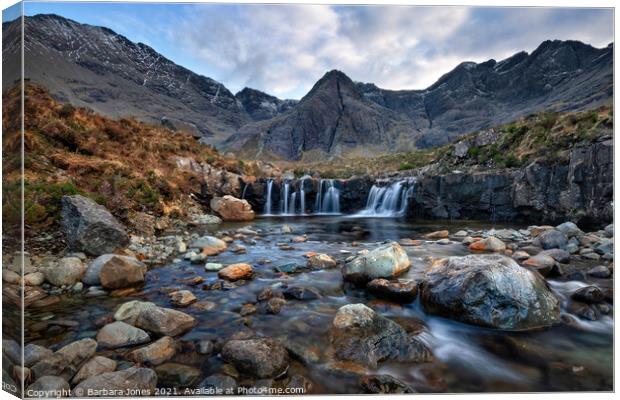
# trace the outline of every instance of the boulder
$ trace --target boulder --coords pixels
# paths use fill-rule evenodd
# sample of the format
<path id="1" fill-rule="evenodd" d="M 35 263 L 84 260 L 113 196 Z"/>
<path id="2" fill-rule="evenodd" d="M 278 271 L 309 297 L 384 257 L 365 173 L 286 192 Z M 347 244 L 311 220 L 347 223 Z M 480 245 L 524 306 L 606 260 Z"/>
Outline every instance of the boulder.
<path id="1" fill-rule="evenodd" d="M 312 300 L 320 298 L 321 296 L 317 289 L 310 287 L 294 286 L 290 286 L 285 289 L 283 293 L 285 297 L 290 299 L 305 300 Z"/>
<path id="2" fill-rule="evenodd" d="M 130 359 L 139 364 L 150 365 L 154 366 L 159 365 L 171 359 L 176 353 L 177 347 L 176 343 L 172 337 L 165 336 L 146 346 L 133 351 L 129 355 Z"/>
<path id="3" fill-rule="evenodd" d="M 389 375 L 365 375 L 360 378 L 360 384 L 365 393 L 370 394 L 400 394 L 417 393 L 412 387 L 401 381 Z"/>
<path id="4" fill-rule="evenodd" d="M 423 343 L 413 336 L 408 335 L 406 331 L 398 324 L 376 313 L 371 309 L 363 304 L 348 304 L 338 310 L 333 321 L 330 335 L 336 358 L 343 361 L 351 361 L 360 363 L 374 369 L 378 363 L 383 361 L 412 362 L 425 362 L 431 359 L 430 351 Z"/>
<path id="5" fill-rule="evenodd" d="M 30 286 L 39 286 L 43 284 L 45 280 L 45 275 L 41 272 L 33 272 L 25 275 L 23 280 L 25 285 Z"/>
<path id="6" fill-rule="evenodd" d="M 474 242 L 469 245 L 469 249 L 473 251 L 501 252 L 505 250 L 506 246 L 504 242 L 497 238 L 492 236 L 491 236 L 484 239 Z"/>
<path id="7" fill-rule="evenodd" d="M 36 363 L 31 369 L 35 377 L 40 377 L 48 375 L 58 376 L 68 381 L 74 376 L 83 362 L 91 358 L 95 353 L 97 346 L 97 341 L 90 339 L 82 339 L 71 343 L 63 347 L 48 357 Z"/>
<path id="8" fill-rule="evenodd" d="M 307 267 L 313 269 L 320 269 L 335 268 L 337 264 L 335 260 L 330 256 L 326 254 L 318 254 L 310 256 L 307 261 Z"/>
<path id="9" fill-rule="evenodd" d="M 540 255 L 544 255 L 552 257 L 554 260 L 560 263 L 567 264 L 570 260 L 570 253 L 567 251 L 562 249 L 556 248 L 553 249 L 545 250 L 537 254 Z"/>
<path id="10" fill-rule="evenodd" d="M 417 296 L 418 290 L 418 284 L 413 280 L 409 280 L 389 281 L 385 279 L 374 279 L 367 284 L 367 290 L 378 297 L 404 303 L 408 303 L 414 301 Z"/>
<path id="11" fill-rule="evenodd" d="M 24 366 L 29 368 L 38 362 L 53 355 L 53 351 L 42 346 L 30 343 L 24 347 Z"/>
<path id="12" fill-rule="evenodd" d="M 117 321 L 106 325 L 97 333 L 97 341 L 100 347 L 103 348 L 115 349 L 116 348 L 132 346 L 148 342 L 150 341 L 150 336 L 144 330 L 140 329 L 121 321 Z"/>
<path id="13" fill-rule="evenodd" d="M 169 293 L 170 301 L 172 304 L 181 307 L 185 307 L 197 301 L 197 299 L 191 291 L 187 290 L 180 290 Z"/>
<path id="14" fill-rule="evenodd" d="M 113 255 L 101 267 L 99 275 L 101 286 L 107 289 L 118 289 L 143 284 L 147 270 L 147 266 L 133 257 Z"/>
<path id="15" fill-rule="evenodd" d="M 357 283 L 366 283 L 372 279 L 381 278 L 394 278 L 408 270 L 411 264 L 410 260 L 406 253 L 396 241 L 379 246 L 366 254 L 359 255 L 352 260 L 345 264 L 342 270 L 343 279 Z"/>
<path id="16" fill-rule="evenodd" d="M 237 370 L 245 374 L 259 379 L 266 378 L 276 378 L 282 375 L 288 370 L 289 364 L 289 359 L 287 350 L 276 340 L 269 338 L 254 338 L 243 340 L 229 340 L 223 347 L 221 353 L 223 359 L 228 362 L 234 365 Z"/>
<path id="17" fill-rule="evenodd" d="M 232 394 L 237 394 L 236 389 L 238 385 L 235 379 L 227 375 L 221 374 L 215 374 L 208 377 L 201 382 L 197 387 L 213 391 L 213 395 Z"/>
<path id="18" fill-rule="evenodd" d="M 36 397 L 47 398 L 60 397 L 68 395 L 70 388 L 69 383 L 64 379 L 60 377 L 47 375 L 39 378 L 32 384 L 26 388 L 26 397 Z"/>
<path id="19" fill-rule="evenodd" d="M 63 228 L 66 233 L 69 246 L 74 250 L 81 251 L 93 256 L 97 256 L 112 252 L 117 248 L 126 246 L 129 241 L 125 228 L 114 218 L 106 208 L 81 195 L 63 196 L 61 200 L 62 205 L 61 220 Z"/>
<path id="20" fill-rule="evenodd" d="M 159 365 L 155 368 L 158 378 L 158 384 L 163 387 L 182 388 L 193 387 L 198 381 L 201 375 L 201 371 L 197 368 L 179 363 L 167 363 Z"/>
<path id="21" fill-rule="evenodd" d="M 527 330 L 551 326 L 560 322 L 560 308 L 558 300 L 540 274 L 520 266 L 512 259 L 499 255 L 472 255 L 461 257 L 451 257 L 436 261 L 427 272 L 421 287 L 421 300 L 425 311 L 472 324 L 506 330 Z"/>
<path id="22" fill-rule="evenodd" d="M 157 385 L 157 374 L 152 369 L 136 367 L 131 367 L 120 371 L 103 373 L 80 382 L 74 389 L 74 393 L 83 393 L 87 395 L 89 391 L 106 391 L 111 394 L 117 391 L 120 393 L 126 393 L 130 390 L 134 393 L 138 392 L 153 396 Z"/>
<path id="23" fill-rule="evenodd" d="M 577 225 L 572 222 L 569 221 L 561 224 L 557 226 L 556 227 L 557 230 L 563 233 L 569 238 L 583 234 L 583 231 L 580 230 Z"/>
<path id="24" fill-rule="evenodd" d="M 209 256 L 218 254 L 226 250 L 227 246 L 226 242 L 213 236 L 206 235 L 193 240 L 190 244 L 190 248 L 201 249 L 203 255 Z"/>
<path id="25" fill-rule="evenodd" d="M 448 238 L 449 236 L 449 231 L 447 230 L 442 230 L 433 232 L 424 235 L 424 238 L 433 240 L 440 239 Z"/>
<path id="26" fill-rule="evenodd" d="M 541 253 L 540 253 L 535 256 L 531 257 L 524 261 L 523 260 L 523 265 L 531 268 L 537 271 L 542 275 L 546 277 L 550 274 L 554 267 L 556 262 L 551 256 Z"/>
<path id="27" fill-rule="evenodd" d="M 534 239 L 533 244 L 536 246 L 542 247 L 544 250 L 556 248 L 563 248 L 567 245 L 568 241 L 567 236 L 562 232 L 554 229 L 552 230 L 548 230 L 542 233 Z"/>
<path id="28" fill-rule="evenodd" d="M 116 311 L 114 314 L 114 319 L 118 321 L 122 321 L 127 323 L 131 325 L 135 325 L 138 318 L 142 313 L 149 309 L 154 308 L 158 308 L 157 304 L 150 302 L 145 302 L 137 300 L 133 300 L 122 304 Z"/>
<path id="29" fill-rule="evenodd" d="M 602 279 L 608 278 L 612 275 L 611 270 L 607 267 L 603 265 L 599 265 L 601 266 L 596 266 L 587 271 L 587 274 L 593 277 L 598 278 L 604 278 Z"/>
<path id="30" fill-rule="evenodd" d="M 51 284 L 55 286 L 72 285 L 81 280 L 81 279 L 85 272 L 85 267 L 80 259 L 76 257 L 64 257 L 59 260 L 57 264 L 52 264 L 44 270 L 46 280 Z"/>
<path id="31" fill-rule="evenodd" d="M 604 228 L 605 234 L 609 237 L 613 237 L 614 235 L 614 226 L 613 224 L 609 224 Z"/>
<path id="32" fill-rule="evenodd" d="M 218 271 L 225 267 L 224 266 L 224 265 L 220 263 L 206 263 L 204 267 L 205 271 Z"/>
<path id="33" fill-rule="evenodd" d="M 195 319 L 189 315 L 177 310 L 159 307 L 153 303 L 138 301 L 137 300 L 125 303 L 115 312 L 114 317 L 116 321 L 122 321 L 137 327 L 156 334 L 166 336 L 177 336 L 191 329 L 195 323 Z"/>
<path id="34" fill-rule="evenodd" d="M 71 382 L 75 385 L 86 379 L 105 373 L 115 371 L 117 364 L 117 362 L 111 359 L 104 357 L 100 356 L 96 356 L 91 359 L 84 364 L 73 378 Z"/>
<path id="35" fill-rule="evenodd" d="M 210 202 L 210 206 L 212 210 L 219 214 L 224 221 L 249 221 L 255 219 L 255 214 L 250 205 L 246 200 L 241 200 L 229 195 L 222 197 L 214 197 Z"/>
<path id="36" fill-rule="evenodd" d="M 595 286 L 586 286 L 575 291 L 571 296 L 572 299 L 581 302 L 591 304 L 601 303 L 601 302 L 605 301 L 605 295 L 602 290 Z"/>
<path id="37" fill-rule="evenodd" d="M 218 275 L 221 279 L 225 279 L 229 281 L 236 281 L 242 279 L 246 279 L 251 278 L 254 272 L 253 268 L 249 264 L 241 263 L 236 264 L 232 264 L 218 271 Z"/>

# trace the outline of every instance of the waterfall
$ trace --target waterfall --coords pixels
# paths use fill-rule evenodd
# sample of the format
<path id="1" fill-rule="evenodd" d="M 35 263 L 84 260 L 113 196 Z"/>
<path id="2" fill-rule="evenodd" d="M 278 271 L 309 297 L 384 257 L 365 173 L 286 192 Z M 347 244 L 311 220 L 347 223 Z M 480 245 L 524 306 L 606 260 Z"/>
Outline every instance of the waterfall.
<path id="1" fill-rule="evenodd" d="M 284 188 L 282 196 L 281 209 L 281 213 L 284 214 L 288 213 L 288 209 L 289 195 L 290 184 L 287 182 L 285 183 L 284 184 Z"/>
<path id="2" fill-rule="evenodd" d="M 369 193 L 365 209 L 357 214 L 359 216 L 387 217 L 401 217 L 406 214 L 408 203 L 408 199 L 413 192 L 415 181 L 411 180 L 402 180 L 391 183 L 387 186 L 383 186 L 373 185 Z"/>
<path id="3" fill-rule="evenodd" d="M 321 212 L 322 193 L 323 189 L 323 180 L 321 179 L 319 183 L 319 186 L 316 198 L 315 205 L 315 213 L 317 213 Z"/>
<path id="4" fill-rule="evenodd" d="M 329 179 L 327 180 L 321 180 L 319 187 L 319 192 L 317 196 L 317 212 L 324 214 L 327 213 L 332 214 L 336 214 L 340 213 L 340 192 L 338 188 L 334 185 L 334 179 Z M 323 195 L 323 188 L 326 187 L 325 193 Z"/>
<path id="5" fill-rule="evenodd" d="M 305 180 L 303 179 L 302 178 L 300 185 L 300 214 L 304 215 L 306 213 L 305 198 L 305 193 L 304 184 Z"/>
<path id="6" fill-rule="evenodd" d="M 247 189 L 249 185 L 245 183 L 244 182 L 244 187 L 242 192 L 241 199 L 244 199 L 246 194 Z"/>
<path id="7" fill-rule="evenodd" d="M 265 204 L 264 209 L 264 213 L 267 215 L 271 215 L 272 211 L 272 195 L 273 181 L 271 178 L 267 183 L 267 192 Z M 244 189 L 244 195 L 245 193 L 245 187 Z"/>
<path id="8" fill-rule="evenodd" d="M 290 215 L 294 215 L 295 213 L 295 206 L 297 193 L 295 190 L 291 195 L 290 203 L 289 204 L 289 208 L 286 213 Z"/>

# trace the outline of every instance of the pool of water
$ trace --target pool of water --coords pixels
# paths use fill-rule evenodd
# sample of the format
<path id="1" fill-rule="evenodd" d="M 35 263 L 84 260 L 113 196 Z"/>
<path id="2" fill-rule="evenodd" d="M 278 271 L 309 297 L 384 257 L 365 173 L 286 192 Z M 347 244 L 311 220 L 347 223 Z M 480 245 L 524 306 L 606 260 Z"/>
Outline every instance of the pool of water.
<path id="1" fill-rule="evenodd" d="M 235 254 L 229 251 L 209 258 L 209 262 L 231 263 L 244 262 L 254 265 L 255 277 L 239 287 L 229 290 L 203 290 L 202 285 L 188 286 L 186 280 L 200 275 L 206 284 L 217 280 L 217 273 L 205 271 L 202 264 L 197 265 L 184 261 L 153 268 L 148 272 L 146 284 L 136 294 L 129 297 L 110 297 L 86 298 L 73 296 L 46 308 L 26 311 L 26 326 L 49 318 L 76 321 L 80 325 L 61 330 L 36 332 L 28 329 L 25 340 L 56 348 L 80 338 L 96 336 L 98 319 L 109 315 L 122 303 L 135 299 L 151 301 L 165 307 L 178 308 L 170 304 L 167 293 L 173 289 L 188 289 L 200 300 L 216 303 L 212 310 L 205 311 L 189 306 L 181 310 L 197 318 L 198 324 L 178 340 L 192 342 L 207 339 L 222 341 L 237 332 L 250 329 L 261 335 L 275 337 L 312 355 L 316 361 L 309 365 L 294 361 L 288 374 L 300 373 L 314 382 L 313 393 L 358 393 L 360 389 L 357 377 L 344 370 L 334 371 L 329 342 L 329 332 L 332 320 L 339 307 L 352 303 L 363 303 L 406 327 L 422 328 L 421 337 L 433 351 L 436 360 L 423 364 L 383 363 L 372 373 L 389 374 L 424 392 L 470 392 L 580 390 L 611 390 L 613 369 L 613 320 L 607 317 L 595 322 L 579 320 L 563 311 L 565 322 L 550 329 L 534 332 L 511 333 L 476 327 L 426 314 L 418 302 L 403 305 L 375 298 L 366 292 L 344 283 L 339 268 L 289 275 L 275 273 L 273 267 L 290 262 L 306 263 L 305 253 L 311 251 L 327 253 L 340 261 L 364 248 L 371 249 L 383 241 L 405 238 L 420 239 L 425 232 L 448 228 L 452 233 L 464 228 L 485 229 L 521 226 L 465 221 L 413 221 L 379 218 L 352 218 L 344 216 L 280 217 L 260 218 L 250 223 L 225 224 L 216 228 L 221 231 L 247 227 L 261 230 L 254 245 L 238 242 L 247 249 L 247 254 Z M 311 286 L 319 290 L 322 298 L 310 301 L 289 300 L 278 315 L 259 314 L 243 317 L 238 313 L 241 305 L 256 302 L 256 295 L 265 287 L 291 284 Z M 433 259 L 449 256 L 470 254 L 467 248 L 459 243 L 444 245 L 428 242 L 421 246 L 405 248 L 412 262 L 412 267 L 403 278 L 420 279 Z M 220 371 L 223 362 L 217 357 L 193 354 L 186 362 L 202 369 L 204 376 Z M 562 300 L 585 282 L 550 281 L 551 287 Z M 277 246 L 298 234 L 308 234 L 308 242 L 290 244 L 294 249 L 284 250 Z M 108 356 L 121 360 L 126 349 L 106 352 Z M 280 234 L 282 224 L 290 225 L 295 233 L 289 235 Z"/>

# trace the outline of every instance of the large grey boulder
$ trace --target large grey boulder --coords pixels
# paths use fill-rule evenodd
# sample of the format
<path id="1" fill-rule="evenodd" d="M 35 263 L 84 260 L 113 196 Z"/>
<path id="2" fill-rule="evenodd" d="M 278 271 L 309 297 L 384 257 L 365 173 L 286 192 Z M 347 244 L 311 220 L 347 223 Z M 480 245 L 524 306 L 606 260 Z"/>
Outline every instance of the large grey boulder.
<path id="1" fill-rule="evenodd" d="M 106 325 L 97 333 L 97 341 L 100 347 L 112 349 L 146 343 L 150 341 L 150 336 L 144 330 L 140 329 L 121 321 L 116 321 Z"/>
<path id="2" fill-rule="evenodd" d="M 288 353 L 284 346 L 274 339 L 268 338 L 254 338 L 245 340 L 231 340 L 226 343 L 222 349 L 221 355 L 224 360 L 232 364 L 241 372 L 247 375 L 257 378 L 275 378 L 284 374 L 287 370 L 289 366 L 289 360 Z"/>
<path id="3" fill-rule="evenodd" d="M 146 395 L 154 395 L 157 382 L 157 375 L 153 369 L 134 367 L 119 371 L 104 373 L 87 379 L 81 382 L 74 388 L 73 392 L 77 394 L 82 394 L 78 397 L 88 396 L 88 391 L 101 391 L 105 389 L 109 392 L 114 391 L 126 392 L 127 390 L 140 391 Z"/>
<path id="4" fill-rule="evenodd" d="M 186 332 L 194 326 L 195 320 L 192 316 L 177 310 L 161 307 L 149 302 L 132 301 L 123 304 L 114 314 L 114 318 L 118 321 L 122 321 L 134 326 L 161 336 L 176 336 Z"/>
<path id="5" fill-rule="evenodd" d="M 560 306 L 558 300 L 540 274 L 520 266 L 512 259 L 499 255 L 471 255 L 462 257 L 451 257 L 436 261 L 429 270 L 421 288 L 421 300 L 426 311 L 467 323 L 505 330 L 527 330 L 551 326 L 560 322 Z"/>
<path id="6" fill-rule="evenodd" d="M 127 233 L 124 228 L 112 215 L 106 208 L 85 197 L 78 195 L 64 196 L 61 201 L 62 205 L 61 217 L 62 219 L 62 225 L 66 233 L 69 245 L 72 249 L 85 252 L 94 256 L 112 252 L 117 248 L 122 247 L 127 245 L 129 241 Z"/>
<path id="7" fill-rule="evenodd" d="M 55 263 L 47 267 L 44 271 L 45 279 L 54 286 L 72 285 L 81 280 L 84 274 L 86 269 L 81 260 L 76 257 L 64 257 Z"/>
<path id="8" fill-rule="evenodd" d="M 546 250 L 549 249 L 559 248 L 563 248 L 567 245 L 568 241 L 568 237 L 563 232 L 553 229 L 555 230 L 549 230 L 544 232 L 534 239 L 533 244 L 537 246 L 541 247 Z"/>
<path id="9" fill-rule="evenodd" d="M 360 255 L 344 265 L 342 271 L 343 279 L 357 283 L 366 283 L 371 280 L 379 278 L 393 278 L 408 270 L 411 264 L 409 259 L 406 253 L 398 243 L 394 242 L 390 242 L 374 249 L 366 254 Z"/>
<path id="10" fill-rule="evenodd" d="M 97 347 L 97 341 L 90 339 L 82 339 L 75 342 L 70 343 L 57 351 L 50 356 L 43 359 L 35 364 L 30 370 L 34 373 L 35 379 L 47 375 L 59 376 L 68 381 L 74 376 L 82 364 L 93 356 Z"/>
<path id="11" fill-rule="evenodd" d="M 400 325 L 378 314 L 370 308 L 363 304 L 348 304 L 338 310 L 332 324 L 331 335 L 331 342 L 334 348 L 336 357 L 341 360 L 358 362 L 375 369 L 380 361 L 414 362 L 425 362 L 431 359 L 431 352 L 423 343 L 413 336 L 409 335 Z"/>

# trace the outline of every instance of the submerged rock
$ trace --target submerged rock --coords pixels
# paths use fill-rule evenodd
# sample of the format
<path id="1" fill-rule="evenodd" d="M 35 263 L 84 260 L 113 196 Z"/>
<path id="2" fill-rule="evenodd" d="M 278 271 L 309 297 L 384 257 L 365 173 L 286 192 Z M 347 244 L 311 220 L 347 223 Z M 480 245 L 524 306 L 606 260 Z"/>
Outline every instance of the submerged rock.
<path id="1" fill-rule="evenodd" d="M 582 288 L 581 288 L 576 291 L 572 293 L 571 298 L 578 301 L 590 304 L 600 303 L 605 300 L 605 296 L 604 292 L 597 287 L 593 286 L 587 286 Z"/>
<path id="2" fill-rule="evenodd" d="M 106 208 L 81 195 L 72 196 L 63 196 L 61 200 L 62 205 L 61 222 L 66 233 L 69 245 L 72 249 L 85 252 L 94 256 L 112 252 L 117 248 L 126 246 L 130 241 L 125 229 L 112 215 Z"/>
<path id="3" fill-rule="evenodd" d="M 224 360 L 233 364 L 237 370 L 247 375 L 258 378 L 276 378 L 284 374 L 287 370 L 289 366 L 288 351 L 277 341 L 270 338 L 255 338 L 243 340 L 230 340 L 224 346 L 221 353 Z"/>
<path id="4" fill-rule="evenodd" d="M 513 260 L 507 257 L 498 255 L 471 255 L 462 257 L 451 257 L 436 261 L 427 273 L 421 288 L 421 299 L 426 311 L 472 324 L 507 330 L 525 330 L 551 326 L 560 322 L 560 309 L 558 300 L 549 288 L 545 280 L 537 273 L 521 267 Z"/>
<path id="5" fill-rule="evenodd" d="M 208 377 L 201 382 L 198 386 L 198 388 L 202 388 L 213 391 L 215 395 L 224 394 L 237 394 L 236 389 L 238 385 L 235 379 L 227 375 L 221 374 L 215 374 Z"/>
<path id="6" fill-rule="evenodd" d="M 399 302 L 403 302 L 406 303 L 414 301 L 417 296 L 418 290 L 418 285 L 414 280 L 398 281 L 392 282 L 385 279 L 374 279 L 367 284 L 367 290 L 378 297 L 385 298 Z"/>
<path id="7" fill-rule="evenodd" d="M 309 257 L 307 261 L 307 267 L 314 269 L 320 269 L 335 268 L 337 265 L 336 261 L 329 255 L 320 253 L 321 254 L 316 254 Z"/>
<path id="8" fill-rule="evenodd" d="M 87 394 L 89 389 L 95 391 L 120 391 L 125 394 L 127 390 L 138 391 L 142 391 L 147 395 L 154 395 L 157 384 L 157 375 L 152 369 L 136 367 L 131 367 L 120 371 L 103 373 L 85 380 L 78 384 L 73 390 Z"/>
<path id="9" fill-rule="evenodd" d="M 187 290 L 180 290 L 178 291 L 172 292 L 169 294 L 170 302 L 174 305 L 181 307 L 185 307 L 197 301 L 197 299 L 191 291 Z"/>
<path id="10" fill-rule="evenodd" d="M 365 393 L 372 394 L 392 394 L 417 393 L 412 387 L 401 381 L 389 375 L 365 375 L 360 380 L 360 384 Z"/>
<path id="11" fill-rule="evenodd" d="M 376 368 L 379 362 L 388 360 L 402 362 L 424 362 L 431 359 L 431 352 L 421 341 L 410 335 L 398 324 L 376 313 L 368 307 L 362 304 L 351 304 L 341 307 L 337 312 L 332 324 L 331 333 L 331 342 L 334 348 L 336 358 L 345 361 L 352 361 L 361 363 L 371 368 Z"/>
<path id="12" fill-rule="evenodd" d="M 181 388 L 192 387 L 197 382 L 201 375 L 201 371 L 194 367 L 177 363 L 166 363 L 156 367 L 155 371 L 158 377 L 158 385 L 165 387 L 172 387 Z"/>
<path id="13" fill-rule="evenodd" d="M 283 293 L 285 297 L 290 299 L 305 300 L 312 300 L 320 298 L 321 296 L 317 289 L 311 287 L 291 286 L 286 288 Z"/>
<path id="14" fill-rule="evenodd" d="M 171 359 L 176 353 L 176 343 L 172 337 L 165 336 L 146 346 L 133 351 L 129 354 L 129 358 L 139 364 L 152 365 L 154 366 L 159 365 Z"/>
<path id="15" fill-rule="evenodd" d="M 408 270 L 411 264 L 410 260 L 406 253 L 399 244 L 395 242 L 391 242 L 376 248 L 366 254 L 359 255 L 344 265 L 342 271 L 343 279 L 357 283 L 365 283 L 373 279 L 380 278 L 394 278 Z"/>
<path id="16" fill-rule="evenodd" d="M 97 333 L 97 341 L 100 347 L 113 349 L 123 347 L 131 346 L 148 342 L 150 341 L 150 336 L 144 330 L 140 329 L 121 321 L 117 321 L 106 325 Z"/>

